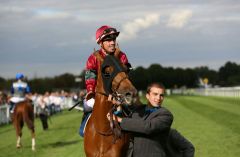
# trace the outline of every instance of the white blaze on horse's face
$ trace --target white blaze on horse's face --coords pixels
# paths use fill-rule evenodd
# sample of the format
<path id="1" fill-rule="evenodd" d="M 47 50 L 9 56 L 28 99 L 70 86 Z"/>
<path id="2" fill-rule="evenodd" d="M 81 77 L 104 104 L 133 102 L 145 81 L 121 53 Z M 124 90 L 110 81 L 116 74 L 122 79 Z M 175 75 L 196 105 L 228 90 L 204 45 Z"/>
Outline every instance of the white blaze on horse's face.
<path id="1" fill-rule="evenodd" d="M 126 105 L 131 105 L 134 99 L 132 94 L 128 93 L 124 94 L 126 95 L 120 94 L 117 92 L 116 93 L 115 99 L 117 99 Z"/>

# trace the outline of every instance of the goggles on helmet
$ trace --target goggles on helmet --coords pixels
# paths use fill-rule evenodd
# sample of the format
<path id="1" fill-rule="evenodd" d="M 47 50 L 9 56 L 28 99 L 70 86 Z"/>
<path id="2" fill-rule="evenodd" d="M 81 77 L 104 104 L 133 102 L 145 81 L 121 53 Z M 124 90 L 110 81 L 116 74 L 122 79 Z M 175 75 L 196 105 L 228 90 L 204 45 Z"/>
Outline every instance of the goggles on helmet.
<path id="1" fill-rule="evenodd" d="M 117 30 L 114 28 L 109 28 L 103 31 L 103 35 L 111 33 L 111 32 L 116 33 L 117 33 Z"/>
<path id="2" fill-rule="evenodd" d="M 109 28 L 105 30 L 104 30 L 102 34 L 99 38 L 98 42 L 102 41 L 115 40 L 119 34 L 115 28 Z"/>
<path id="3" fill-rule="evenodd" d="M 105 42 L 104 41 L 116 40 L 117 36 L 117 34 L 108 34 L 110 35 L 105 35 L 107 36 L 103 37 L 101 41 Z"/>

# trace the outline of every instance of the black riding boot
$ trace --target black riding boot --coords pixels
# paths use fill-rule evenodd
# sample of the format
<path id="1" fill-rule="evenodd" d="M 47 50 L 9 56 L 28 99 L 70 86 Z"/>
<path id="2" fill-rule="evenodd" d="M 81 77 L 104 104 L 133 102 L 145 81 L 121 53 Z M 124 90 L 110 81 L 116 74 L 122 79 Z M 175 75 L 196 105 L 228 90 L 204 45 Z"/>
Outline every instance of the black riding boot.
<path id="1" fill-rule="evenodd" d="M 9 110 L 10 108 L 10 113 L 13 113 L 14 111 L 15 105 L 16 104 L 10 101 L 10 106 Z"/>

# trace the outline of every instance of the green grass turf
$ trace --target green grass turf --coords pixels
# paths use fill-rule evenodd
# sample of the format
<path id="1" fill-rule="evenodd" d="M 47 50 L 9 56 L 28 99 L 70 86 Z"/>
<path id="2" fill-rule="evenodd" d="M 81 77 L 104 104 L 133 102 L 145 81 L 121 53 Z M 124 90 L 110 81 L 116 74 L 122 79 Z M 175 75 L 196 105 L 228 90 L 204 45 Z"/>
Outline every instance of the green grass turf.
<path id="1" fill-rule="evenodd" d="M 172 112 L 174 116 L 174 121 L 172 126 L 178 130 L 194 144 L 196 150 L 194 155 L 197 157 L 234 157 L 239 156 L 240 150 L 240 99 L 233 98 L 213 97 L 189 96 L 171 96 L 165 98 L 164 106 Z"/>
<path id="2" fill-rule="evenodd" d="M 174 121 L 172 127 L 178 130 L 194 144 L 196 150 L 195 157 L 235 157 L 239 156 L 240 152 L 240 99 L 233 98 L 213 97 L 189 96 L 167 96 L 164 101 L 163 105 L 173 113 L 174 117 Z M 82 113 L 75 110 L 70 112 L 68 111 L 52 116 L 48 131 L 43 131 L 41 124 L 38 118 L 35 120 L 36 132 L 36 152 L 31 152 L 31 142 L 30 133 L 26 127 L 24 127 L 22 141 L 23 147 L 20 149 L 15 149 L 16 141 L 15 131 L 12 125 L 8 125 L 0 126 L 0 157 L 84 157 L 83 144 L 83 139 L 78 134 L 78 129 L 80 124 Z M 142 100 L 146 102 L 143 98 Z"/>
<path id="3" fill-rule="evenodd" d="M 43 131 L 39 118 L 35 119 L 36 137 L 36 150 L 34 153 L 31 149 L 31 137 L 30 132 L 25 125 L 23 131 L 22 143 L 23 147 L 20 149 L 16 149 L 16 140 L 15 131 L 12 125 L 8 125 L 0 126 L 0 157 L 84 157 L 83 144 L 83 139 L 78 135 L 78 131 L 79 127 L 81 121 L 82 113 L 75 110 L 71 111 L 65 111 L 62 113 L 57 114 L 52 116 L 49 122 L 49 130 Z"/>

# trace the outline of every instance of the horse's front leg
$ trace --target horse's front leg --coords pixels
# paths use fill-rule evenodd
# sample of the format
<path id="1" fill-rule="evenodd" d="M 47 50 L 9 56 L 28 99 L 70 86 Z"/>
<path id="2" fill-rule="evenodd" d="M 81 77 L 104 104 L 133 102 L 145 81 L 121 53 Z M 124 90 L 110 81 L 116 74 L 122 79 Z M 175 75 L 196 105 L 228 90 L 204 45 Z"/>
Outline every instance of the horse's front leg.
<path id="1" fill-rule="evenodd" d="M 31 130 L 32 138 L 32 150 L 35 151 L 35 131 L 33 130 Z"/>
<path id="2" fill-rule="evenodd" d="M 17 139 L 16 147 L 19 148 L 21 148 L 22 144 L 21 143 L 22 129 L 21 125 L 17 124 L 15 124 Z"/>
<path id="3" fill-rule="evenodd" d="M 32 150 L 35 151 L 35 138 L 32 138 Z"/>
<path id="4" fill-rule="evenodd" d="M 20 134 L 17 138 L 17 142 L 16 146 L 17 148 L 21 148 L 22 144 L 21 146 L 21 137 Z"/>

